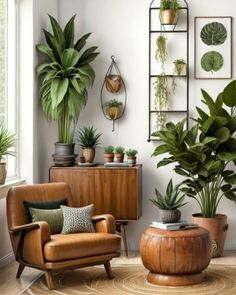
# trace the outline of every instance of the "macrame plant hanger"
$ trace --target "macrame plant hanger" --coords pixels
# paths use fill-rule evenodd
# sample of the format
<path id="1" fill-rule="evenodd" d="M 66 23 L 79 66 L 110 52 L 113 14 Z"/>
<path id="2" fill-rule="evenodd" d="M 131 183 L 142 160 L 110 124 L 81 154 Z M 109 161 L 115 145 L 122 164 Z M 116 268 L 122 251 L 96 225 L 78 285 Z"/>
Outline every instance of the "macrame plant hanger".
<path id="1" fill-rule="evenodd" d="M 115 129 L 115 121 L 121 118 L 125 112 L 127 96 L 126 88 L 118 67 L 115 61 L 115 57 L 113 54 L 111 57 L 111 63 L 106 73 L 104 81 L 101 89 L 100 96 L 102 110 L 104 115 L 107 120 L 112 120 L 113 126 L 112 131 L 116 130 Z M 119 97 L 115 95 L 119 92 Z"/>

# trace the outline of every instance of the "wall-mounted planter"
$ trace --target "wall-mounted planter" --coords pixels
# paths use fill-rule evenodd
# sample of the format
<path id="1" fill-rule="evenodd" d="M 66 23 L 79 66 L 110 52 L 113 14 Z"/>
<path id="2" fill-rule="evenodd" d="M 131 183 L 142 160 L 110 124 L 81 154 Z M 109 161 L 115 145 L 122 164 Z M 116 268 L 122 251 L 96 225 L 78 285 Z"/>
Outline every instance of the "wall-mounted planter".
<path id="1" fill-rule="evenodd" d="M 115 57 L 111 55 L 111 63 L 107 71 L 101 90 L 100 98 L 101 100 L 101 105 L 103 113 L 106 119 L 113 121 L 113 127 L 112 131 L 114 131 L 114 125 L 115 121 L 119 119 L 123 116 L 125 109 L 127 96 L 125 84 L 123 80 L 118 67 L 115 61 Z"/>
<path id="2" fill-rule="evenodd" d="M 105 84 L 107 91 L 112 92 L 110 93 L 115 93 L 119 92 L 119 91 L 121 88 L 121 84 L 122 84 L 121 80 L 121 76 L 119 75 L 115 75 L 109 74 L 111 75 L 106 76 L 105 80 Z"/>

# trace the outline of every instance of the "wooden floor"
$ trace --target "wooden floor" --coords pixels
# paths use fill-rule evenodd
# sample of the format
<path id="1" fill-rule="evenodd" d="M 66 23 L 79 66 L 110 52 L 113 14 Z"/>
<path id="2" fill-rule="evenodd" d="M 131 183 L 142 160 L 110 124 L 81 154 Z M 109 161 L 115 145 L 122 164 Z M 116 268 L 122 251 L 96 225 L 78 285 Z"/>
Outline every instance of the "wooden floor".
<path id="1" fill-rule="evenodd" d="M 15 295 L 20 294 L 25 289 L 36 279 L 42 274 L 42 272 L 31 268 L 26 267 L 20 279 L 16 279 L 15 277 L 18 266 L 18 263 L 14 262 L 3 268 L 0 271 L 0 295 Z M 113 259 L 111 265 L 121 264 L 142 264 L 141 259 L 138 252 L 133 251 L 129 251 L 129 256 L 128 258 L 122 253 L 121 257 Z M 211 262 L 213 264 L 217 264 L 236 265 L 236 251 L 225 251 L 224 256 L 219 258 L 212 259 Z"/>

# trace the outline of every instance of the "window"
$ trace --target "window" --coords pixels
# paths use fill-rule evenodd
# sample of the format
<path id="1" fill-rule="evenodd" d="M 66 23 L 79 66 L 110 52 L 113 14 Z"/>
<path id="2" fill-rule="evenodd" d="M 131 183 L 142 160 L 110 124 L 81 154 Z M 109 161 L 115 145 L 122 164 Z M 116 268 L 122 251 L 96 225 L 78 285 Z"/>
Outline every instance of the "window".
<path id="1" fill-rule="evenodd" d="M 17 133 L 17 114 L 16 110 L 17 102 L 16 96 L 17 92 L 17 85 L 16 81 L 17 69 L 17 36 L 16 31 L 17 19 L 16 0 L 0 0 L 0 123 L 4 123 L 10 131 Z M 15 157 L 10 156 L 6 158 L 7 164 L 8 178 L 15 178 L 17 174 L 17 162 Z"/>

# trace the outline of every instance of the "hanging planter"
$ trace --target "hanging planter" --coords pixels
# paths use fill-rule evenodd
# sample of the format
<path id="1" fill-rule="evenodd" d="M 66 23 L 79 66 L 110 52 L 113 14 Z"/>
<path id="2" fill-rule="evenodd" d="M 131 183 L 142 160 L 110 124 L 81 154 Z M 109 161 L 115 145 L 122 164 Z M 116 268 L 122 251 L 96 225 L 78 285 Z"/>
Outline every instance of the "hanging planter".
<path id="1" fill-rule="evenodd" d="M 105 80 L 105 84 L 107 91 L 112 92 L 110 93 L 115 93 L 119 92 L 119 91 L 121 88 L 121 76 L 119 75 L 113 75 L 109 74 L 111 75 L 106 76 Z"/>
<path id="2" fill-rule="evenodd" d="M 106 119 L 113 121 L 113 127 L 112 132 L 114 129 L 115 121 L 119 119 L 123 116 L 125 110 L 127 94 L 125 85 L 120 73 L 119 69 L 115 61 L 115 57 L 111 55 L 111 63 L 109 67 L 105 76 L 104 82 L 101 89 L 101 94 L 100 94 L 102 110 L 104 115 Z M 115 93 L 116 97 L 118 92 L 120 97 L 112 98 Z"/>

